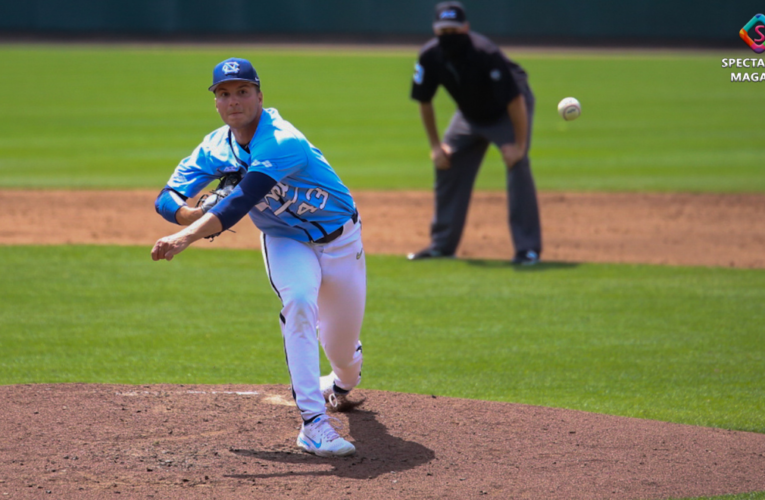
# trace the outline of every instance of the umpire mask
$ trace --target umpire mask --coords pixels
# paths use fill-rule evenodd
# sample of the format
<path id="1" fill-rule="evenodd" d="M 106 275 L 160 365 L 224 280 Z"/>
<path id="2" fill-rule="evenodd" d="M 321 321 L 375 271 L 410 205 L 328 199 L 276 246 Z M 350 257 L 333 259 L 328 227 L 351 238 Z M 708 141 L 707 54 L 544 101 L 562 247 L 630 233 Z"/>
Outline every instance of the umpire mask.
<path id="1" fill-rule="evenodd" d="M 443 34 L 438 36 L 439 44 L 442 49 L 448 58 L 453 59 L 459 58 L 465 55 L 470 45 L 470 36 L 466 33 L 452 33 L 448 34 Z"/>

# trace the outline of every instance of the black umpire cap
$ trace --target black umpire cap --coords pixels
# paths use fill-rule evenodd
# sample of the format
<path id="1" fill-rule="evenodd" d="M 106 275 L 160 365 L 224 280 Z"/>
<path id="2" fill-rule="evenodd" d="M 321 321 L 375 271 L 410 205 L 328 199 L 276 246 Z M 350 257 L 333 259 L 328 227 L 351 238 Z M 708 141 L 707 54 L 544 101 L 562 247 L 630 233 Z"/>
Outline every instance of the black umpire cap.
<path id="1" fill-rule="evenodd" d="M 437 29 L 449 27 L 461 27 L 467 22 L 467 18 L 464 7 L 459 1 L 448 1 L 437 4 L 435 10 L 435 19 L 433 23 L 433 28 Z"/>

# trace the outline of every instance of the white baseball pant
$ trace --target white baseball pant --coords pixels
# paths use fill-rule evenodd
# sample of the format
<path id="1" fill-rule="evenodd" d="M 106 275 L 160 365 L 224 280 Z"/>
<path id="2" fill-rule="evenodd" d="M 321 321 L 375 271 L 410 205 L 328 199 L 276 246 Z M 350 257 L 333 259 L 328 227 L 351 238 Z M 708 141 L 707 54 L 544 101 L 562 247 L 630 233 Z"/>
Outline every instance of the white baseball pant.
<path id="1" fill-rule="evenodd" d="M 262 234 L 261 241 L 264 260 L 269 279 L 283 306 L 280 315 L 280 323 L 294 398 L 304 421 L 325 413 L 325 402 L 319 386 L 320 371 L 319 341 L 337 378 L 335 382 L 340 389 L 351 390 L 360 383 L 362 360 L 360 333 L 365 309 L 366 287 L 366 268 L 361 236 L 361 222 L 349 221 L 345 224 L 343 234 L 335 240 L 326 244 L 303 243 L 293 239 Z"/>

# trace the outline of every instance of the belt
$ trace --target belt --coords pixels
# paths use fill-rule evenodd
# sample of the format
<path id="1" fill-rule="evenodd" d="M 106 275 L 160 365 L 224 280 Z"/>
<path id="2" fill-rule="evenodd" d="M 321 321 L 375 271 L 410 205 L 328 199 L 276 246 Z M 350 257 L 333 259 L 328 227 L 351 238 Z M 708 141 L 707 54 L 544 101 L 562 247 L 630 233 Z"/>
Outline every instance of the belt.
<path id="1" fill-rule="evenodd" d="M 314 244 L 326 244 L 331 242 L 337 239 L 343 234 L 345 225 L 347 224 L 347 222 L 334 231 L 319 239 L 313 241 Z M 358 213 L 356 210 L 352 215 L 350 220 L 354 224 L 356 224 L 358 220 Z"/>

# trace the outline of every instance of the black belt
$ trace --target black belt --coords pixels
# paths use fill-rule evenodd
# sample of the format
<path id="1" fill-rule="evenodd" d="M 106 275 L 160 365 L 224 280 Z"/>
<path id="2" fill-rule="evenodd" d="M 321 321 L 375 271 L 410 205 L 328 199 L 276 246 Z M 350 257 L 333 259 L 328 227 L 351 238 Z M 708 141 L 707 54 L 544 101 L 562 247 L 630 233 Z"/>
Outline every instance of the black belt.
<path id="1" fill-rule="evenodd" d="M 339 227 L 339 228 L 323 237 L 319 239 L 314 241 L 313 243 L 318 244 L 326 244 L 331 242 L 335 240 L 343 234 L 343 228 L 344 224 Z M 351 218 L 354 224 L 358 222 L 358 212 L 356 211 L 352 214 Z"/>

